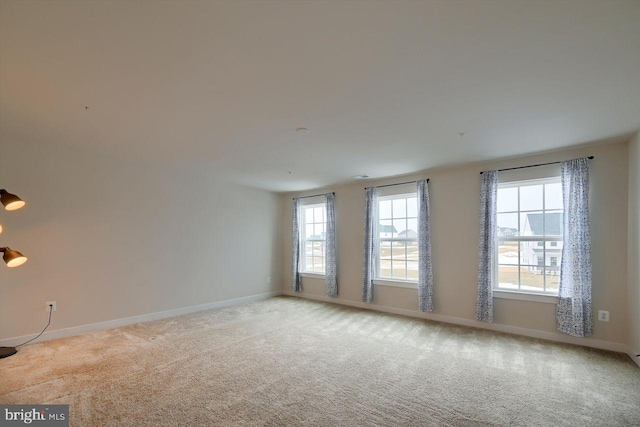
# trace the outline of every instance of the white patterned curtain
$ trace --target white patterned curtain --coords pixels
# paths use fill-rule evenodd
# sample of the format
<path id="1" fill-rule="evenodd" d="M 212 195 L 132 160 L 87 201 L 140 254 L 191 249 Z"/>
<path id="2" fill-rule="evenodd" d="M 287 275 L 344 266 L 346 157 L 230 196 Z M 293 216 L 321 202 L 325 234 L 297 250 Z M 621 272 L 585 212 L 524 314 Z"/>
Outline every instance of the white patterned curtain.
<path id="1" fill-rule="evenodd" d="M 557 310 L 557 322 L 559 330 L 570 335 L 578 337 L 584 337 L 592 334 L 593 325 L 591 297 L 591 238 L 588 197 L 589 189 L 589 161 L 585 158 L 561 162 L 564 211 L 563 218 L 563 243 L 561 263 L 561 272 Z"/>
<path id="2" fill-rule="evenodd" d="M 326 218 L 326 253 L 325 276 L 327 297 L 335 297 L 338 295 L 337 276 L 336 245 L 336 233 L 335 210 L 335 197 L 334 193 L 327 193 L 325 196 Z"/>
<path id="3" fill-rule="evenodd" d="M 433 280 L 431 256 L 430 231 L 430 209 L 428 185 L 428 180 L 418 180 L 417 182 L 418 218 L 419 216 L 418 231 L 419 265 L 418 286 L 419 307 L 420 311 L 433 311 Z"/>
<path id="4" fill-rule="evenodd" d="M 478 283 L 476 313 L 477 320 L 491 322 L 493 321 L 493 286 L 494 274 L 496 263 L 496 254 L 495 247 L 497 235 L 497 205 L 498 171 L 484 171 L 482 175 L 480 212 L 480 235 L 479 250 Z"/>
<path id="5" fill-rule="evenodd" d="M 292 267 L 292 290 L 295 292 L 301 292 L 300 261 L 301 261 L 300 240 L 299 215 L 300 213 L 300 198 L 293 198 L 293 225 L 292 246 L 293 250 Z"/>
<path id="6" fill-rule="evenodd" d="M 377 187 L 366 188 L 365 198 L 365 220 L 364 243 L 363 285 L 362 294 L 363 302 L 371 303 L 373 299 L 374 287 L 373 282 L 375 275 L 375 265 L 378 235 L 378 196 Z"/>

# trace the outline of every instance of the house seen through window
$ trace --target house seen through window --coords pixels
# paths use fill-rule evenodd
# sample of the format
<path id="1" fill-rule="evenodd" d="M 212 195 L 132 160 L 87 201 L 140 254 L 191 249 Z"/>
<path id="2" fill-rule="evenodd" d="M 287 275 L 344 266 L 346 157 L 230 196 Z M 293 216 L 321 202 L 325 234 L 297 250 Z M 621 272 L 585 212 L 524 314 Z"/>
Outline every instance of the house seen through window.
<path id="1" fill-rule="evenodd" d="M 496 289 L 551 294 L 558 294 L 562 253 L 563 217 L 563 204 L 561 183 L 559 178 L 512 182 L 499 184 L 497 204 L 497 241 L 498 261 Z"/>
<path id="2" fill-rule="evenodd" d="M 326 240 L 326 211 L 324 202 L 319 204 L 305 205 L 301 207 L 301 215 L 302 221 L 301 228 L 304 232 L 300 235 L 302 240 L 301 245 L 303 251 L 302 272 L 321 274 L 325 274 Z"/>
<path id="3" fill-rule="evenodd" d="M 407 281 L 418 281 L 418 225 L 417 196 L 415 192 L 406 194 L 379 197 L 378 213 L 379 221 L 378 230 L 377 273 L 377 278 Z"/>

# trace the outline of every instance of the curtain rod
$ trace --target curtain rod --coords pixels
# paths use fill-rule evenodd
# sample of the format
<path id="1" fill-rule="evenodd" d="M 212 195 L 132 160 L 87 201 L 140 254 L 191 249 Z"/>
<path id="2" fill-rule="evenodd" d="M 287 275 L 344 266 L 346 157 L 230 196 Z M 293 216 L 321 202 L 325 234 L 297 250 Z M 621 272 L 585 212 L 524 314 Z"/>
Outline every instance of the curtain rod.
<path id="1" fill-rule="evenodd" d="M 523 166 L 510 168 L 500 169 L 497 171 L 504 171 L 521 169 L 526 168 L 543 166 L 562 163 L 562 161 L 555 161 L 557 162 L 553 162 Z M 589 156 L 588 159 L 594 159 L 594 156 Z M 481 175 L 484 172 L 480 172 Z"/>
<path id="2" fill-rule="evenodd" d="M 335 192 L 331 192 L 329 193 L 325 193 L 313 195 L 308 196 L 298 197 L 298 199 L 310 198 L 313 197 L 324 196 L 326 194 L 334 194 L 335 196 Z M 293 198 L 294 200 L 297 198 Z"/>
<path id="3" fill-rule="evenodd" d="M 394 184 L 390 184 L 378 186 L 369 187 L 365 187 L 365 189 L 370 188 L 381 188 L 385 187 L 401 185 L 406 184 L 415 183 L 419 180 L 415 180 L 413 181 L 403 182 Z M 429 179 L 425 180 L 428 182 L 431 180 Z"/>

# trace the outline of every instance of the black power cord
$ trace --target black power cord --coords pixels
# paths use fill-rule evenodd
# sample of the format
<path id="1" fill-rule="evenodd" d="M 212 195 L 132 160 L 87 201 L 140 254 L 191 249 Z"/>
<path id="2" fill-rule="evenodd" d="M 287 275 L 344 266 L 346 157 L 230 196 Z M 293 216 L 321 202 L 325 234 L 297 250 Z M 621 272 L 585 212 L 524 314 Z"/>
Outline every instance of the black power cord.
<path id="1" fill-rule="evenodd" d="M 53 305 L 49 304 L 50 309 L 48 322 L 44 329 L 35 337 L 21 344 L 15 346 L 15 348 L 22 346 L 28 343 L 33 341 L 41 336 L 50 325 L 51 321 L 52 313 L 53 309 Z"/>

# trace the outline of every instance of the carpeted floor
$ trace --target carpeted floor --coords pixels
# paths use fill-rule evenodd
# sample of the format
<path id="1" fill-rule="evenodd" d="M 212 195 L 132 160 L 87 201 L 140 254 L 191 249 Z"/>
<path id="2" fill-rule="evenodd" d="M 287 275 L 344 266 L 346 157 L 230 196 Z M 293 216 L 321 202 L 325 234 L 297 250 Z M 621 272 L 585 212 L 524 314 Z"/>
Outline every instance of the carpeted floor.
<path id="1" fill-rule="evenodd" d="M 0 404 L 70 404 L 71 426 L 176 426 L 247 425 L 382 426 L 470 426 L 491 425 L 550 426 L 640 426 L 640 369 L 625 355 L 570 346 L 287 297 L 277 298 L 24 346 L 17 355 L 0 360 Z"/>

